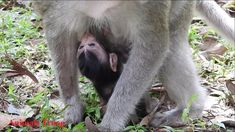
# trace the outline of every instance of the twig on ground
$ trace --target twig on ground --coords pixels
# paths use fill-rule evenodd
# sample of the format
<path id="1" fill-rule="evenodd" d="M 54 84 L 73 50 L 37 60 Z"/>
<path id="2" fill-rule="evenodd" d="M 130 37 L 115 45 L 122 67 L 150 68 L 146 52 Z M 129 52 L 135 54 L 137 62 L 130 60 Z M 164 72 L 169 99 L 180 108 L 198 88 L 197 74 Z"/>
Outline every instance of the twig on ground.
<path id="1" fill-rule="evenodd" d="M 140 123 L 140 125 L 144 126 L 148 126 L 150 121 L 152 120 L 159 107 L 162 105 L 165 99 L 165 96 L 167 95 L 163 95 L 160 100 L 158 104 L 156 106 L 151 113 L 144 117 Z"/>

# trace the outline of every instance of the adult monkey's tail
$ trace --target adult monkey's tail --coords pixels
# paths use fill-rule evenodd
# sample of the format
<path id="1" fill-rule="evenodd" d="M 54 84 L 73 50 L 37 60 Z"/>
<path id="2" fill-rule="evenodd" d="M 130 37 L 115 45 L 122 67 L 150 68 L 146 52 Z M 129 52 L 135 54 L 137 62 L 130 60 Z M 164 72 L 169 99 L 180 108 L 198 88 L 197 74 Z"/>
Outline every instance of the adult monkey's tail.
<path id="1" fill-rule="evenodd" d="M 235 19 L 231 18 L 214 0 L 199 0 L 197 4 L 197 13 L 198 11 L 200 15 L 210 23 L 210 25 L 214 26 L 220 33 L 229 39 L 230 39 L 234 46 L 235 46 L 235 28 Z"/>

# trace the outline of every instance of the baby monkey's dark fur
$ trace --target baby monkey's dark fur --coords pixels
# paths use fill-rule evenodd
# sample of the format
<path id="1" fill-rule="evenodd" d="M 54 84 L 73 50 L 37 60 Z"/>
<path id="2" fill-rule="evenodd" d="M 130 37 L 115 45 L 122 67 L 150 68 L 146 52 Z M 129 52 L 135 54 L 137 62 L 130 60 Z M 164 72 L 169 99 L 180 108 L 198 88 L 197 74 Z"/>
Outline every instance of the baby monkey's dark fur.
<path id="1" fill-rule="evenodd" d="M 90 80 L 91 80 L 100 98 L 102 106 L 106 105 L 108 101 L 111 96 L 117 81 L 118 81 L 119 77 L 121 74 L 123 66 L 127 60 L 128 58 L 129 49 L 125 47 L 113 48 L 112 48 L 107 45 L 112 45 L 109 41 L 105 39 L 105 35 L 102 33 L 92 32 L 94 33 L 87 33 L 83 38 L 79 45 L 77 58 L 78 56 L 78 64 L 81 74 L 88 78 Z M 143 117 L 147 115 L 146 107 L 145 98 L 143 97 L 136 107 L 136 112 L 137 116 L 142 118 Z M 104 56 L 103 60 L 98 56 Z M 116 56 L 116 59 L 112 58 Z"/>

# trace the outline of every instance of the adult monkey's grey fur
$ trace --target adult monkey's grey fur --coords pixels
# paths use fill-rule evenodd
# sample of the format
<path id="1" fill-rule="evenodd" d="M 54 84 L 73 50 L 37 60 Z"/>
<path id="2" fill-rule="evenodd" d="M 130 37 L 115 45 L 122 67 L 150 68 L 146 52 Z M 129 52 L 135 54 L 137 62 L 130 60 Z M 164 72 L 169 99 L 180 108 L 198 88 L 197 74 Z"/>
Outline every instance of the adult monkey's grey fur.
<path id="1" fill-rule="evenodd" d="M 234 22 L 218 7 L 214 1 L 194 1 L 146 0 L 135 1 L 49 1 L 35 2 L 35 7 L 42 16 L 46 32 L 50 52 L 53 59 L 60 88 L 65 103 L 70 105 L 65 114 L 65 121 L 72 123 L 81 121 L 82 115 L 82 106 L 79 97 L 77 82 L 77 67 L 76 54 L 79 38 L 92 26 L 96 26 L 98 30 L 104 27 L 109 27 L 112 34 L 109 39 L 114 43 L 122 44 L 120 40 L 128 40 L 131 44 L 132 49 L 128 60 L 118 81 L 113 94 L 108 103 L 108 107 L 105 115 L 100 125 L 100 129 L 109 129 L 115 131 L 123 129 L 140 98 L 147 90 L 156 74 L 159 74 L 163 83 L 166 87 L 169 95 L 177 104 L 176 108 L 153 120 L 152 125 L 158 125 L 163 123 L 170 124 L 175 124 L 180 118 L 180 114 L 187 104 L 189 100 L 193 95 L 197 95 L 197 100 L 193 102 L 190 114 L 193 117 L 200 117 L 203 109 L 206 98 L 206 92 L 200 85 L 196 70 L 192 60 L 190 50 L 187 39 L 188 30 L 194 10 L 197 6 L 200 12 L 234 42 Z M 221 22 L 221 18 L 226 18 L 226 21 Z"/>

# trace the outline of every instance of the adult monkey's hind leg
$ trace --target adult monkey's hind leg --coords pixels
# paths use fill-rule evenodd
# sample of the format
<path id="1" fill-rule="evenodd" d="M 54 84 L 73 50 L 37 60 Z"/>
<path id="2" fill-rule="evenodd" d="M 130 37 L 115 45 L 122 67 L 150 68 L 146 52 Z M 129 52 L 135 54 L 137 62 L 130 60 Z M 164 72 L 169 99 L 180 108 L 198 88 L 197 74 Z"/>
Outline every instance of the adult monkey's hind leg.
<path id="1" fill-rule="evenodd" d="M 168 94 L 171 99 L 177 104 L 176 108 L 172 110 L 165 113 L 159 117 L 157 114 L 156 116 L 152 123 L 155 126 L 162 124 L 166 125 L 177 126 L 181 124 L 181 115 L 183 111 L 187 106 L 187 105 L 194 97 L 192 96 L 196 96 L 196 100 L 193 100 L 193 103 L 190 109 L 190 116 L 193 117 L 199 117 L 201 116 L 204 105 L 206 98 L 206 93 L 204 89 L 200 86 L 199 79 L 197 75 L 195 67 L 191 58 L 190 48 L 187 46 L 183 48 L 176 47 L 171 49 L 171 53 L 169 57 L 167 59 L 167 63 L 165 63 L 163 68 L 161 70 L 160 77 L 161 75 L 161 80 L 166 88 Z"/>
<path id="2" fill-rule="evenodd" d="M 153 126 L 166 125 L 177 126 L 182 124 L 181 117 L 183 111 L 194 97 L 197 97 L 193 101 L 190 110 L 189 116 L 193 118 L 201 116 L 204 105 L 206 98 L 206 91 L 200 86 L 199 79 L 191 55 L 191 50 L 188 44 L 188 40 L 187 36 L 188 32 L 188 28 L 190 23 L 192 14 L 187 12 L 192 12 L 190 8 L 194 6 L 185 5 L 184 12 L 180 14 L 181 16 L 176 17 L 172 17 L 173 19 L 170 30 L 171 35 L 170 36 L 171 40 L 170 51 L 166 60 L 163 66 L 160 71 L 160 78 L 166 88 L 167 92 L 169 96 L 177 105 L 175 109 L 166 112 L 161 115 L 158 113 L 155 117 L 151 123 Z M 179 23 L 182 25 L 175 25 L 175 23 Z"/>
<path id="3" fill-rule="evenodd" d="M 140 13 L 138 14 L 126 14 L 130 15 L 127 20 L 128 25 L 134 25 L 127 27 L 130 32 L 130 36 L 129 40 L 133 43 L 129 58 L 118 81 L 111 97 L 108 103 L 106 112 L 100 126 L 101 131 L 120 131 L 124 128 L 131 115 L 134 111 L 138 102 L 139 102 L 141 98 L 148 89 L 152 82 L 154 77 L 162 65 L 165 58 L 169 49 L 169 26 L 168 19 L 170 7 L 170 1 L 151 1 L 141 8 L 135 8 L 138 9 L 135 13 Z M 139 16 L 141 16 L 139 20 Z"/>
<path id="4" fill-rule="evenodd" d="M 61 95 L 64 101 L 65 105 L 69 105 L 68 106 L 65 111 L 64 118 L 67 124 L 68 123 L 76 123 L 81 121 L 82 119 L 83 107 L 79 97 L 78 80 L 78 67 L 76 55 L 78 46 L 78 42 L 76 33 L 72 31 L 65 31 L 68 29 L 57 28 L 53 27 L 53 29 L 50 24 L 46 29 L 48 30 L 46 32 L 47 36 L 48 44 L 51 56 L 54 64 L 56 76 L 61 90 Z"/>

